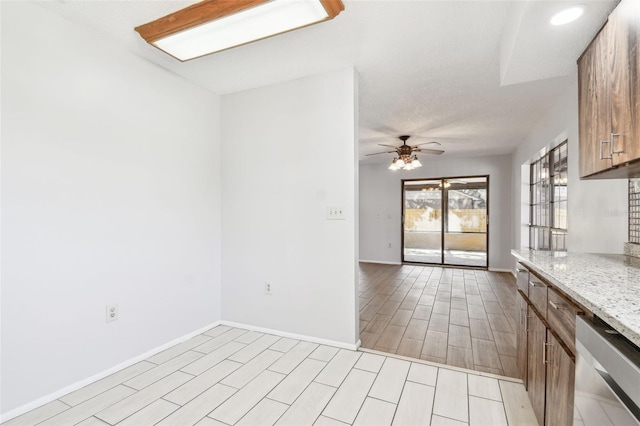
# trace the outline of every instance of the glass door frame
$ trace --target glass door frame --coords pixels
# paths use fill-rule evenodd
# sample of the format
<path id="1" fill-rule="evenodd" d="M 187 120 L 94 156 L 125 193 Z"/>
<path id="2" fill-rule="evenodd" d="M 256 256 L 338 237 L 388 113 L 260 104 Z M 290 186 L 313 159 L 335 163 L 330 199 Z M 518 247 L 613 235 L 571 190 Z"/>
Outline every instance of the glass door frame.
<path id="1" fill-rule="evenodd" d="M 436 177 L 437 178 L 421 178 L 401 179 L 401 262 L 404 264 L 433 265 L 448 267 L 458 267 L 488 270 L 489 264 L 489 246 L 490 216 L 489 206 L 490 194 L 489 186 L 490 180 L 490 175 L 468 175 L 466 176 Z M 445 263 L 445 227 L 448 220 L 448 195 L 444 183 L 446 180 L 467 179 L 472 178 L 485 178 L 486 182 L 486 230 L 485 234 L 486 244 L 486 264 L 483 266 L 452 264 L 453 263 Z M 436 263 L 409 261 L 405 260 L 405 239 L 404 235 L 405 231 L 405 182 L 410 182 L 414 181 L 441 181 L 441 242 L 440 251 L 441 263 Z"/>

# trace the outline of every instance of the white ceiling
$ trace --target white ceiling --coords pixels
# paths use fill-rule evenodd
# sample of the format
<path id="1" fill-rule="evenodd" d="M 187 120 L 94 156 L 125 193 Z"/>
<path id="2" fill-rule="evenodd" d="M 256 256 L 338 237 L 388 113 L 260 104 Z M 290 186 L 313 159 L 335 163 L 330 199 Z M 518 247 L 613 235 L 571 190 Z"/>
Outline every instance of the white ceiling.
<path id="1" fill-rule="evenodd" d="M 603 23 L 618 0 L 583 0 L 577 2 L 586 6 L 585 14 L 580 20 L 563 27 L 551 27 L 549 19 L 555 11 L 577 3 L 573 1 L 528 0 L 518 1 L 343 0 L 346 9 L 334 20 L 184 63 L 180 63 L 145 43 L 132 28 L 192 4 L 193 0 L 155 0 L 81 1 L 60 0 L 40 3 L 43 7 L 92 29 L 132 52 L 218 94 L 225 94 L 346 67 L 355 67 L 359 73 L 360 158 L 364 162 L 388 162 L 390 154 L 364 158 L 363 154 L 381 151 L 377 143 L 400 143 L 394 138 L 403 133 L 441 141 L 446 156 L 497 154 L 511 152 L 570 83 L 578 57 Z"/>

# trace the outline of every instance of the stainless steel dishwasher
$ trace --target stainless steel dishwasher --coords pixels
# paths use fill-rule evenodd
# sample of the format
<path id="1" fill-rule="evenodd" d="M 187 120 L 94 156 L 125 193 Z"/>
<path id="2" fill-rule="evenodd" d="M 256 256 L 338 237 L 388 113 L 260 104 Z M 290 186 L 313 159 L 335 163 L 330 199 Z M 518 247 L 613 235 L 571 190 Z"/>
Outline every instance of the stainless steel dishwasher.
<path id="1" fill-rule="evenodd" d="M 627 340 L 605 323 L 597 318 L 593 321 L 578 316 L 576 323 L 576 352 L 575 400 L 574 425 L 595 426 L 613 425 L 618 426 L 640 426 L 640 349 Z"/>

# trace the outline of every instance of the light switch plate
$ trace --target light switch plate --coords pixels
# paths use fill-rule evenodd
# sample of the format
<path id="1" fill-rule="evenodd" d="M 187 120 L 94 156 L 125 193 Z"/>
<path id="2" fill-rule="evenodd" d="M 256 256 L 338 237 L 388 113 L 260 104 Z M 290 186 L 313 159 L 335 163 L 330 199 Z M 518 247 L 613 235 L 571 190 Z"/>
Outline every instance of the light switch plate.
<path id="1" fill-rule="evenodd" d="M 346 218 L 345 207 L 343 206 L 328 206 L 327 209 L 327 220 L 345 220 Z"/>

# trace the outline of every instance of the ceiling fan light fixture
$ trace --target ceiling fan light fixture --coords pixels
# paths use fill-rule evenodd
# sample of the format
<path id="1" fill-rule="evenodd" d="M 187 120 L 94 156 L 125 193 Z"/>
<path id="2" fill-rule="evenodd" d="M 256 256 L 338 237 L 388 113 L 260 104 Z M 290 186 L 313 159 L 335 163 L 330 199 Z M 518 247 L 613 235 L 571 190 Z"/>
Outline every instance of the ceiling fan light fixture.
<path id="1" fill-rule="evenodd" d="M 416 155 L 411 156 L 405 155 L 398 157 L 394 158 L 388 169 L 393 171 L 401 169 L 404 170 L 409 171 L 422 166 L 422 165 Z"/>
<path id="2" fill-rule="evenodd" d="M 193 5 L 156 20 L 135 28 L 145 41 L 181 61 L 185 61 L 259 40 L 331 19 L 338 15 L 345 8 L 340 0 L 204 0 Z"/>

